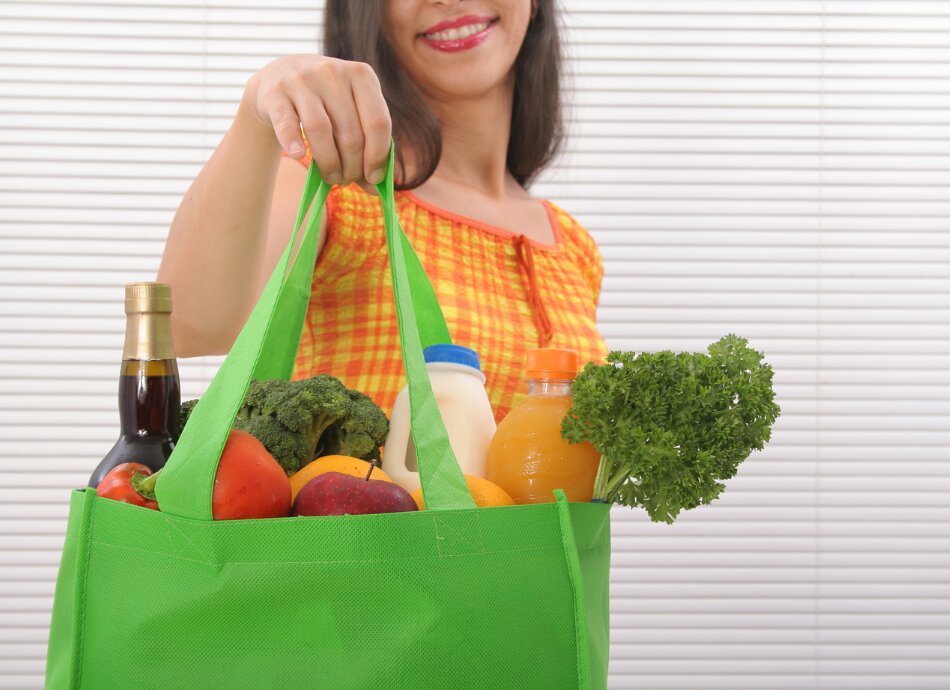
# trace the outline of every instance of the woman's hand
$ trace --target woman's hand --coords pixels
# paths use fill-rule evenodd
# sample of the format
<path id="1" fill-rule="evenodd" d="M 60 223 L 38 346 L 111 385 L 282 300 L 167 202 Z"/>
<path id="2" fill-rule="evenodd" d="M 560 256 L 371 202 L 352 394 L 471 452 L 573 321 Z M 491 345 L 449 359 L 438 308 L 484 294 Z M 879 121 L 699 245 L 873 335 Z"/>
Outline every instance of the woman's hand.
<path id="1" fill-rule="evenodd" d="M 369 188 L 383 179 L 388 158 L 392 128 L 389 111 L 375 72 L 368 64 L 314 55 L 296 55 L 279 58 L 267 65 L 248 80 L 242 100 L 265 126 L 272 128 L 280 145 L 292 158 L 299 159 L 306 155 L 301 129 L 309 143 L 311 154 L 323 178 L 332 184 L 358 182 Z"/>

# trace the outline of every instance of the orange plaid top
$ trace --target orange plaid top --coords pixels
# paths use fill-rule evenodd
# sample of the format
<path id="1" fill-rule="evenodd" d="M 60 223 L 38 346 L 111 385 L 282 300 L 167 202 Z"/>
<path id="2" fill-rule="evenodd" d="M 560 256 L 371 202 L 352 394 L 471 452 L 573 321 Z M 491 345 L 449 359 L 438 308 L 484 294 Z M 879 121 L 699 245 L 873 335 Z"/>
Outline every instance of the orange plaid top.
<path id="1" fill-rule="evenodd" d="M 557 239 L 555 246 L 544 246 L 508 231 L 455 215 L 422 201 L 408 191 L 396 192 L 395 199 L 400 221 L 432 283 L 454 342 L 479 352 L 490 401 L 499 422 L 526 394 L 525 351 L 543 345 L 578 350 L 581 362 L 604 359 L 607 349 L 595 323 L 603 270 L 602 259 L 593 239 L 571 216 L 549 202 L 544 202 Z M 354 184 L 332 188 L 327 204 L 327 239 L 315 267 L 310 301 L 295 366 L 294 379 L 326 373 L 336 376 L 348 387 L 366 393 L 390 416 L 397 394 L 405 384 L 380 200 Z"/>

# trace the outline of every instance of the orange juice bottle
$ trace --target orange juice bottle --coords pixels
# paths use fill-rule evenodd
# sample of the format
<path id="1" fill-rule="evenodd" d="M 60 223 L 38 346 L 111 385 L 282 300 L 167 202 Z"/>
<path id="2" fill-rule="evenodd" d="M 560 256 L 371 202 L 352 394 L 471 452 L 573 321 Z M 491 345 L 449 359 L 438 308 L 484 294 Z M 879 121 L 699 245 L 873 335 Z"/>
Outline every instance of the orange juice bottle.
<path id="1" fill-rule="evenodd" d="M 578 370 L 577 352 L 571 350 L 546 348 L 529 350 L 527 354 L 528 397 L 508 414 L 498 426 L 489 447 L 486 478 L 505 489 L 518 504 L 553 502 L 555 498 L 552 491 L 562 488 L 570 501 L 587 502 L 592 498 L 593 486 L 600 459 L 599 453 L 589 444 L 570 444 L 560 436 L 561 424 L 571 405 L 571 386 Z"/>

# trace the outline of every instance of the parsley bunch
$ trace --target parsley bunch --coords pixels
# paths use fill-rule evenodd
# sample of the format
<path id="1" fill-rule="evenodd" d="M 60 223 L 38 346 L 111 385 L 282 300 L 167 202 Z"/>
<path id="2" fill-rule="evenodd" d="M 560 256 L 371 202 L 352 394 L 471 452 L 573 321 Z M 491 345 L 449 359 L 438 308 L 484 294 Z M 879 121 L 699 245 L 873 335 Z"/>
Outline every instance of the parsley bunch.
<path id="1" fill-rule="evenodd" d="M 729 334 L 708 347 L 708 354 L 662 352 L 650 353 L 610 352 L 605 365 L 587 364 L 574 382 L 572 407 L 562 423 L 562 437 L 573 443 L 589 442 L 602 454 L 592 500 L 645 508 L 653 521 L 672 523 L 680 511 L 712 502 L 725 489 L 722 481 L 734 476 L 740 463 L 770 439 L 771 427 L 780 413 L 772 386 L 773 371 L 761 354 L 748 346 L 747 340 Z"/>

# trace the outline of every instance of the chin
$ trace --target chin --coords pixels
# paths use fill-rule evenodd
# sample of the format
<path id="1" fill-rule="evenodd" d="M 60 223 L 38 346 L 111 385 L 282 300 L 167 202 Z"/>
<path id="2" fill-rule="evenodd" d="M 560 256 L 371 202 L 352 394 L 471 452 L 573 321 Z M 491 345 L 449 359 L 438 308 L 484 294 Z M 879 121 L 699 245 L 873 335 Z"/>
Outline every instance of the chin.
<path id="1" fill-rule="evenodd" d="M 474 70 L 467 73 L 464 80 L 453 79 L 439 80 L 435 79 L 427 81 L 424 90 L 439 99 L 447 98 L 454 100 L 462 100 L 478 98 L 506 85 L 507 79 L 494 70 Z"/>

